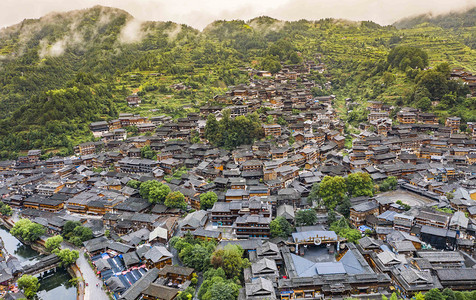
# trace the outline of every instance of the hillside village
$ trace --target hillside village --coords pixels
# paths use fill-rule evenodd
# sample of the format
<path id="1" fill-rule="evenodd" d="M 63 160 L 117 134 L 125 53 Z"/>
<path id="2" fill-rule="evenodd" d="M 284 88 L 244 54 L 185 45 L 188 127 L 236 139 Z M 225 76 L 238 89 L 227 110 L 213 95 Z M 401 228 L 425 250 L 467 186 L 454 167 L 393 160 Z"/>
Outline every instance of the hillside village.
<path id="1" fill-rule="evenodd" d="M 76 145 L 74 157 L 41 159 L 41 150 L 32 150 L 15 161 L 0 161 L 0 196 L 3 203 L 13 208 L 13 216 L 3 219 L 15 220 L 26 218 L 45 227 L 49 236 L 61 234 L 67 221 L 78 221 L 92 230 L 93 237 L 82 244 L 94 269 L 115 299 L 179 299 L 181 292 L 200 289 L 196 278 L 202 271 L 190 267 L 179 254 L 176 237 L 212 243 L 218 249 L 227 249 L 228 245 L 239 245 L 249 262 L 243 269 L 238 299 L 310 299 L 355 297 L 377 299 L 396 291 L 402 296 L 409 297 L 435 289 L 470 290 L 476 288 L 476 123 L 461 124 L 461 118 L 449 117 L 443 121 L 437 116 L 409 106 L 395 112 L 395 108 L 378 101 L 366 102 L 367 120 L 354 129 L 340 119 L 335 96 L 325 93 L 333 85 L 330 77 L 323 86 L 310 79 L 315 71 L 326 76 L 326 66 L 316 57 L 301 64 L 284 66 L 278 73 L 248 69 L 249 84 L 230 86 L 225 94 L 216 96 L 197 112 L 175 120 L 163 115 L 151 117 L 122 113 L 118 119 L 91 123 L 89 128 L 98 141 Z M 214 146 L 205 138 L 211 114 L 218 121 L 227 118 L 234 119 L 256 113 L 260 121 L 260 139 L 232 150 Z M 372 188 L 367 195 L 350 197 L 330 209 L 313 192 L 328 176 L 348 178 L 352 173 L 370 179 Z M 182 195 L 186 205 L 170 205 L 144 197 L 144 189 L 152 180 L 168 187 L 169 194 Z M 292 225 L 293 231 L 276 236 L 272 223 L 277 218 Z M 5 268 L 0 271 L 1 285 L 8 287 L 17 277 Z M 463 78 L 472 89 L 471 74 L 455 69 L 451 76 L 457 79 Z M 135 94 L 124 99 L 129 106 L 141 106 L 140 97 Z M 349 98 L 345 100 L 345 109 L 349 111 L 360 105 Z M 216 202 L 206 204 L 204 194 L 216 193 Z M 325 96 L 314 96 L 311 90 L 317 88 Z M 310 221 L 303 221 L 301 216 L 311 212 Z"/>

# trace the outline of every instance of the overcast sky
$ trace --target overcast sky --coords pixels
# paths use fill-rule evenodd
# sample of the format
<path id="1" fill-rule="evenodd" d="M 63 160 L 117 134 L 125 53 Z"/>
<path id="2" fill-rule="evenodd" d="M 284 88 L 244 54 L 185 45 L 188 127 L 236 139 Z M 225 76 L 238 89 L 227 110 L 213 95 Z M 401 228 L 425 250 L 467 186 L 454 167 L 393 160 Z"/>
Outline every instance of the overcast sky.
<path id="1" fill-rule="evenodd" d="M 18 23 L 27 18 L 38 18 L 52 11 L 65 11 L 91 7 L 98 4 L 124 9 L 140 20 L 165 21 L 173 21 L 190 25 L 196 28 L 201 29 L 214 20 L 221 19 L 242 19 L 247 20 L 257 16 L 265 15 L 284 20 L 293 20 L 304 19 L 315 20 L 328 17 L 355 20 L 371 20 L 383 25 L 390 24 L 399 19 L 405 17 L 430 12 L 434 14 L 439 14 L 451 11 L 457 11 L 476 6 L 476 0 L 0 0 L 0 28 Z"/>

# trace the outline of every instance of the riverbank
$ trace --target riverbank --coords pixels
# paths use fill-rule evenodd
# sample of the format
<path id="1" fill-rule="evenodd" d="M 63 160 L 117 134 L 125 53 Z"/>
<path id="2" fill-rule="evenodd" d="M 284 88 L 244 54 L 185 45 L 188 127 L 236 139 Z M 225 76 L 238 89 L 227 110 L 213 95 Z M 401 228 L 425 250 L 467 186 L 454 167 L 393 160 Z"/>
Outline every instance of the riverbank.
<path id="1" fill-rule="evenodd" d="M 68 269 L 68 270 L 73 278 L 79 278 L 83 279 L 83 275 L 81 271 L 76 264 L 72 264 Z M 84 298 L 85 293 L 85 289 L 83 280 L 79 280 L 77 286 L 77 300 L 83 300 Z"/>
<path id="2" fill-rule="evenodd" d="M 46 237 L 43 237 L 36 241 L 32 243 L 24 241 L 21 238 L 15 237 L 20 243 L 29 247 L 38 254 L 43 255 L 49 254 L 45 247 Z M 75 263 L 64 269 L 68 273 L 70 277 L 82 279 L 83 278 L 82 273 L 79 267 Z M 79 280 L 76 286 L 76 300 L 84 300 L 85 290 L 84 283 L 80 282 L 83 280 Z M 1 217 L 0 220 L 1 225 L 3 225 L 7 231 L 11 230 L 15 223 L 12 218 L 7 218 Z"/>

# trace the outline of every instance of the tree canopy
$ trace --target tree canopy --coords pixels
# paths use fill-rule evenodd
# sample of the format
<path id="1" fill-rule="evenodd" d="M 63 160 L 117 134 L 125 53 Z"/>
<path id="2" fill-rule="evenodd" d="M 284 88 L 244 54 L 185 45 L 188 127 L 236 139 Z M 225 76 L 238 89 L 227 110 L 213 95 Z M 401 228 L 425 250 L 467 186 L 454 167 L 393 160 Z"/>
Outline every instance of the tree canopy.
<path id="1" fill-rule="evenodd" d="M 60 249 L 56 249 L 52 252 L 54 253 L 60 258 L 61 262 L 61 266 L 66 267 L 74 263 L 79 257 L 79 252 L 76 250 L 64 249 L 58 250 Z"/>
<path id="2" fill-rule="evenodd" d="M 301 209 L 303 210 L 298 210 L 295 214 L 295 220 L 296 226 L 309 226 L 314 225 L 317 221 L 317 215 L 315 210 L 313 209 Z"/>
<path id="3" fill-rule="evenodd" d="M 390 51 L 387 58 L 387 62 L 393 67 L 398 68 L 404 72 L 407 68 L 415 68 L 424 69 L 428 64 L 428 54 L 423 50 L 417 47 L 407 46 L 397 46 Z"/>
<path id="4" fill-rule="evenodd" d="M 64 238 L 68 239 L 69 242 L 77 246 L 82 246 L 83 242 L 84 242 L 92 238 L 93 236 L 92 230 L 90 228 L 82 226 L 81 222 L 77 221 L 67 221 L 63 227 L 63 232 L 62 234 Z"/>
<path id="5" fill-rule="evenodd" d="M 346 196 L 347 187 L 344 178 L 337 176 L 332 177 L 330 176 L 325 176 L 319 185 L 319 190 L 318 194 L 324 206 L 330 209 L 334 209 L 339 203 L 341 203 Z"/>
<path id="6" fill-rule="evenodd" d="M 140 186 L 140 194 L 144 199 L 148 199 L 149 201 L 150 202 L 154 204 L 159 203 L 164 203 L 168 194 L 171 192 L 169 186 L 155 180 L 144 181 Z"/>
<path id="7" fill-rule="evenodd" d="M 273 237 L 277 237 L 286 238 L 292 233 L 293 229 L 292 225 L 282 216 L 278 216 L 270 222 L 270 228 L 271 236 Z"/>
<path id="8" fill-rule="evenodd" d="M 373 196 L 373 183 L 372 179 L 368 173 L 360 172 L 349 174 L 346 178 L 339 176 L 325 176 L 320 183 L 315 183 L 312 188 L 309 197 L 310 200 L 317 201 L 329 210 L 333 210 L 337 208 L 337 210 L 347 216 L 350 205 L 349 198 L 363 196 Z"/>
<path id="9" fill-rule="evenodd" d="M 41 225 L 33 222 L 28 219 L 21 219 L 17 221 L 10 231 L 11 234 L 28 242 L 33 242 L 39 239 L 47 230 Z"/>
<path id="10" fill-rule="evenodd" d="M 157 156 L 157 155 L 156 151 L 152 150 L 150 146 L 148 145 L 147 145 L 141 148 L 141 157 L 147 159 L 151 159 L 156 160 Z"/>
<path id="11" fill-rule="evenodd" d="M 2 216 L 6 216 L 8 217 L 12 215 L 12 210 L 10 206 L 2 202 L 0 202 L 0 213 Z"/>
<path id="12" fill-rule="evenodd" d="M 187 203 L 184 196 L 181 192 L 177 191 L 173 191 L 175 192 L 170 192 L 166 197 L 166 198 L 164 202 L 165 206 L 175 208 L 186 209 L 187 207 Z"/>
<path id="13" fill-rule="evenodd" d="M 261 122 L 257 113 L 253 113 L 246 116 L 238 116 L 234 119 L 230 117 L 230 112 L 227 108 L 223 112 L 223 118 L 218 122 L 214 114 L 208 114 L 205 130 L 205 137 L 209 142 L 215 146 L 229 149 L 233 149 L 240 145 L 246 144 L 250 144 L 255 140 L 263 136 L 263 130 L 261 126 Z"/>
<path id="14" fill-rule="evenodd" d="M 63 237 L 59 235 L 55 235 L 57 236 L 50 237 L 46 239 L 45 244 L 46 249 L 50 252 L 51 252 L 56 249 L 58 249 L 63 241 Z"/>
<path id="15" fill-rule="evenodd" d="M 136 189 L 140 188 L 141 182 L 137 180 L 132 179 L 127 182 L 127 186 L 131 187 L 132 188 Z"/>
<path id="16" fill-rule="evenodd" d="M 368 173 L 361 172 L 357 172 L 349 175 L 345 178 L 345 183 L 347 187 L 348 193 L 350 197 L 369 196 L 369 197 L 373 196 L 373 183 L 372 179 Z"/>
<path id="17" fill-rule="evenodd" d="M 379 186 L 380 191 L 384 192 L 387 191 L 391 190 L 395 190 L 397 186 L 397 181 L 396 177 L 392 176 L 390 176 L 384 180 Z"/>
<path id="18" fill-rule="evenodd" d="M 183 237 L 173 237 L 170 241 L 170 245 L 175 248 L 178 252 L 181 260 L 186 266 L 191 267 L 199 271 L 203 271 L 207 270 L 210 266 L 210 260 L 212 253 L 215 249 L 216 245 L 214 242 L 208 242 L 197 239 L 193 239 L 190 234 L 187 234 Z"/>
<path id="19" fill-rule="evenodd" d="M 241 286 L 237 284 L 234 280 L 226 278 L 226 274 L 222 268 L 216 268 L 218 269 L 211 268 L 205 272 L 203 276 L 204 280 L 198 292 L 198 298 L 201 300 L 213 300 L 217 299 L 224 300 L 236 300 L 238 296 Z"/>
<path id="20" fill-rule="evenodd" d="M 215 192 L 211 191 L 208 192 L 200 194 L 200 209 L 205 210 L 212 208 L 215 202 L 217 202 L 218 198 Z"/>
<path id="21" fill-rule="evenodd" d="M 357 243 L 358 240 L 362 238 L 362 235 L 360 231 L 356 229 L 351 228 L 348 222 L 345 218 L 341 218 L 341 219 L 336 221 L 331 224 L 330 229 L 340 236 L 346 238 L 347 238 L 348 241 L 353 243 Z"/>
<path id="22" fill-rule="evenodd" d="M 39 281 L 38 283 L 38 278 L 34 276 L 25 274 L 26 275 L 24 275 L 18 279 L 17 284 L 18 284 L 18 288 L 23 291 L 23 292 L 28 299 L 31 299 L 35 297 L 40 286 Z"/>
<path id="23" fill-rule="evenodd" d="M 248 266 L 249 266 L 249 261 L 243 257 L 244 250 L 238 245 L 227 244 L 224 249 L 218 249 L 212 254 L 211 259 L 211 264 L 217 269 L 222 268 L 225 273 L 226 277 L 230 279 L 233 278 L 238 277 L 242 274 L 242 270 Z"/>

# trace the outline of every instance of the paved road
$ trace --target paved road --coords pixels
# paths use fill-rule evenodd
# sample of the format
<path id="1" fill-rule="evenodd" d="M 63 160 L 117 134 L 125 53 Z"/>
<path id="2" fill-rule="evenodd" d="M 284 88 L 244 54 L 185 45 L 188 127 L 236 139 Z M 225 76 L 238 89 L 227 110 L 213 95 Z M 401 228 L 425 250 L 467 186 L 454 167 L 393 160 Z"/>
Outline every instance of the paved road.
<path id="1" fill-rule="evenodd" d="M 85 289 L 84 300 L 109 300 L 109 297 L 106 293 L 104 289 L 100 289 L 103 287 L 103 283 L 101 279 L 97 277 L 94 271 L 89 264 L 87 260 L 84 256 L 85 251 L 81 249 L 79 250 L 71 245 L 67 243 L 63 242 L 61 245 L 62 248 L 74 249 L 79 251 L 79 257 L 76 263 L 82 274 L 84 281 L 80 284 L 86 284 Z M 95 285 L 98 284 L 98 286 Z"/>
<path id="2" fill-rule="evenodd" d="M 84 300 L 109 300 L 109 298 L 104 289 L 105 288 L 101 289 L 103 283 L 95 274 L 93 270 L 90 266 L 87 260 L 85 259 L 84 255 L 85 251 L 81 250 L 79 255 L 79 259 L 76 261 L 77 265 L 80 269 L 83 275 L 83 277 L 88 286 L 86 286 Z M 98 287 L 95 285 L 98 284 Z"/>

